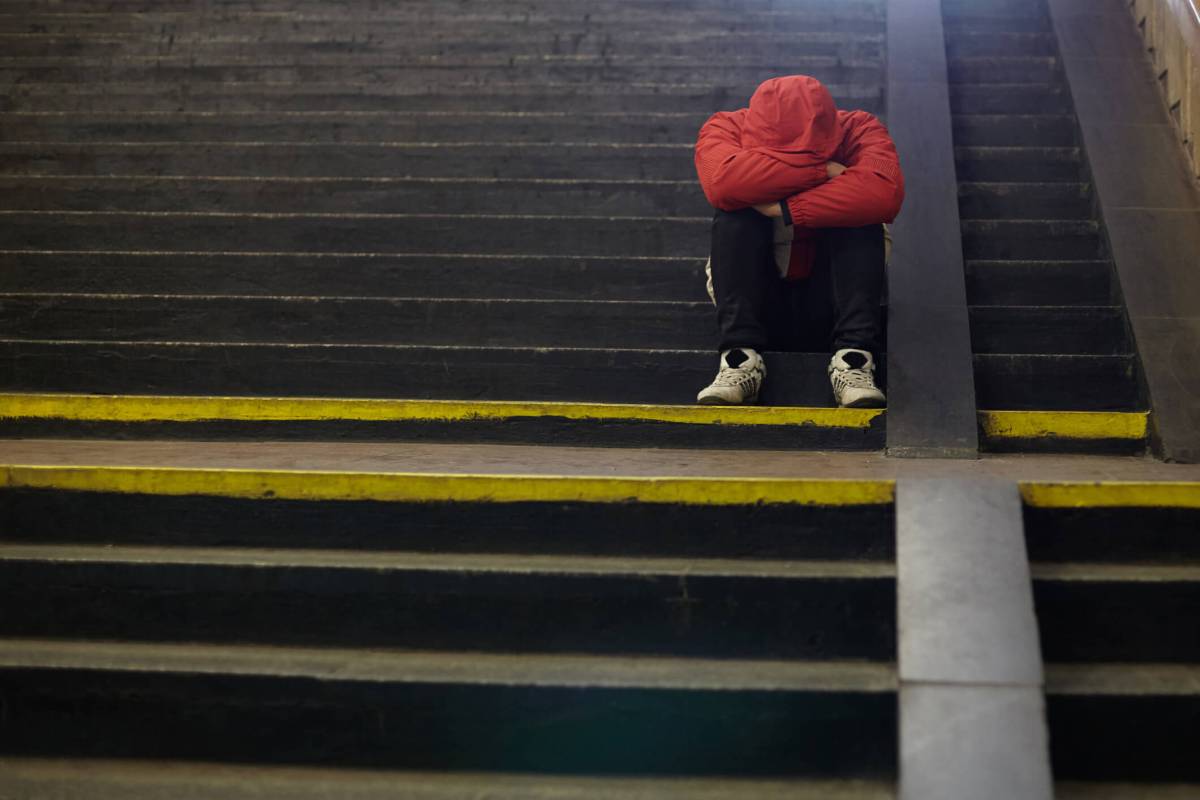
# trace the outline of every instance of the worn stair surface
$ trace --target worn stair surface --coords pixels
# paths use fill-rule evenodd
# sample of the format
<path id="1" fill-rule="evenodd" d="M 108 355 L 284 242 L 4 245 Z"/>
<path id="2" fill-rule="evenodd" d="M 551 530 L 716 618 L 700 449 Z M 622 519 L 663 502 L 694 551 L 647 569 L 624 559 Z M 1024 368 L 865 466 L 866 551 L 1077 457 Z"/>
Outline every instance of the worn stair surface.
<path id="1" fill-rule="evenodd" d="M 0 620 L 0 753 L 23 767 L 0 774 L 0 795 L 37 782 L 68 792 L 76 759 L 139 759 L 123 773 L 112 764 L 101 769 L 101 786 L 115 795 L 125 779 L 170 793 L 171 773 L 192 762 L 199 787 L 221 785 L 223 764 L 389 771 L 392 796 L 405 796 L 407 782 L 432 797 L 476 797 L 489 772 L 515 796 L 549 796 L 565 787 L 584 797 L 620 796 L 623 780 L 646 796 L 711 796 L 890 797 L 896 769 L 895 584 L 891 482 L 685 479 L 590 479 L 198 470 L 29 467 L 6 469 L 0 566 L 6 612 Z M 304 772 L 267 772 L 265 796 L 286 796 Z M 313 777 L 370 794 L 370 774 L 326 772 Z"/>
<path id="2" fill-rule="evenodd" d="M 984 442 L 994 449 L 1137 451 L 1145 448 L 1147 407 L 1140 381 L 1138 360 L 1095 201 L 1070 94 L 1058 57 L 1057 42 L 1044 0 L 943 0 L 960 211 L 978 407 L 995 412 L 983 425 Z"/>
<path id="3" fill-rule="evenodd" d="M 711 215 L 691 164 L 696 131 L 712 111 L 743 107 L 759 81 L 780 74 L 811 74 L 829 85 L 839 106 L 882 113 L 884 3 L 752 0 L 416 2 L 381 6 L 366 2 L 10 2 L 0 4 L 0 354 L 8 433 L 204 436 L 378 436 L 590 443 L 875 448 L 883 445 L 882 415 L 831 415 L 826 353 L 771 353 L 764 403 L 790 409 L 774 416 L 740 408 L 682 420 L 678 417 L 716 372 L 715 320 L 702 277 Z M 11 394 L 121 395 L 136 407 L 148 397 L 262 396 L 257 417 L 100 415 L 18 416 Z M 473 415 L 399 404 L 383 419 L 308 417 L 286 411 L 293 397 L 470 401 Z M 491 401 L 527 401 L 519 413 Z"/>
<path id="4" fill-rule="evenodd" d="M 1047 663 L 1047 708 L 1053 766 L 1063 797 L 1123 797 L 1174 798 L 1200 796 L 1200 763 L 1196 759 L 1195 733 L 1200 714 L 1200 488 L 1200 484 L 1089 484 L 1026 486 L 1026 531 L 1043 652 Z"/>

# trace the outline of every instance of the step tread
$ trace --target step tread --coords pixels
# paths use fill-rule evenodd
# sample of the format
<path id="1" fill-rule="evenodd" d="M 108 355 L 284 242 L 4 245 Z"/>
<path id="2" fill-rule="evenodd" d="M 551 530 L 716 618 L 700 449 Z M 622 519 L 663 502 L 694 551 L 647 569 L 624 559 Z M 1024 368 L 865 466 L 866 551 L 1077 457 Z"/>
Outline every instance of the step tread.
<path id="1" fill-rule="evenodd" d="M 1200 664 L 1151 663 L 1046 663 L 1046 693 L 1052 695 L 1178 696 L 1200 697 Z"/>
<path id="2" fill-rule="evenodd" d="M 335 797 L 345 800 L 478 800 L 664 800 L 721 800 L 740 797 L 749 800 L 895 800 L 894 784 L 890 781 L 703 777 L 656 778 L 564 776 L 486 772 L 462 773 L 320 767 L 286 767 L 258 764 L 235 764 L 191 761 L 72 759 L 0 757 L 0 793 L 12 793 L 13 797 L 51 796 L 59 800 L 127 800 L 132 794 L 143 800 L 328 800 Z"/>
<path id="3" fill-rule="evenodd" d="M 330 681 L 410 683 L 465 683 L 514 686 L 613 687 L 730 691 L 736 690 L 885 693 L 896 691 L 895 666 L 886 662 L 717 659 L 647 656 L 560 655 L 537 653 L 504 653 L 197 644 L 0 638 L 0 669 L 47 670 L 82 669 L 95 671 L 293 677 Z"/>
<path id="4" fill-rule="evenodd" d="M 113 564 L 152 568 L 158 566 L 215 566 L 255 570 L 288 570 L 305 569 L 365 571 L 380 573 L 519 574 L 556 576 L 579 575 L 618 577 L 708 576 L 802 580 L 875 580 L 893 578 L 896 570 L 891 562 L 845 561 L 788 561 L 745 559 L 536 555 L 519 555 L 304 549 L 150 547 L 122 545 L 37 545 L 0 543 L 0 562 L 39 562 L 47 564 Z"/>

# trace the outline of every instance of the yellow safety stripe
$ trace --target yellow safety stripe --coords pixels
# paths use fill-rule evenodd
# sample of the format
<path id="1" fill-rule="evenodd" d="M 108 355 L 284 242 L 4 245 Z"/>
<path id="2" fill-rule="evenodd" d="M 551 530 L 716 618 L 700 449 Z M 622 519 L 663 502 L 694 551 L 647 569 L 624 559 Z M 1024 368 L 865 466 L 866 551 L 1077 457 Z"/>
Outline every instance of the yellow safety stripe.
<path id="1" fill-rule="evenodd" d="M 372 421 L 451 422 L 543 418 L 601 421 L 621 420 L 692 424 L 764 425 L 785 426 L 808 425 L 825 428 L 867 428 L 884 410 L 771 406 L 719 406 L 500 401 L 463 401 L 278 397 L 229 397 L 39 394 L 0 394 L 0 418 L 22 419 L 127 422 L 275 421 Z"/>
<path id="2" fill-rule="evenodd" d="M 632 502 L 715 506 L 778 503 L 838 506 L 886 504 L 894 501 L 894 482 L 889 480 L 837 480 L 758 478 L 600 477 L 349 472 L 329 471 L 140 467 L 0 465 L 0 487 L 169 495 L 208 495 L 262 499 L 495 502 Z"/>
<path id="3" fill-rule="evenodd" d="M 1113 439 L 1142 440 L 1147 437 L 1149 412 L 1032 411 L 980 411 L 978 415 L 981 429 L 986 439 L 1037 439 L 1046 438 L 1069 439 Z"/>
<path id="4" fill-rule="evenodd" d="M 1112 507 L 1157 507 L 1200 508 L 1200 482 L 1135 482 L 1102 481 L 1098 482 L 1025 482 L 1021 484 L 1021 493 L 1026 503 L 1033 506 L 1055 508 Z"/>

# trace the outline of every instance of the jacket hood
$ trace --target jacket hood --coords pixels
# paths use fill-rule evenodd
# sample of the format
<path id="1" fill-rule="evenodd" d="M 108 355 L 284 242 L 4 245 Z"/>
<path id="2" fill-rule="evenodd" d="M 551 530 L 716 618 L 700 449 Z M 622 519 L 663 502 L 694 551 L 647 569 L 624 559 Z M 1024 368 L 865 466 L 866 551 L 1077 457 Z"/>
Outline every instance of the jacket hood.
<path id="1" fill-rule="evenodd" d="M 841 134 L 836 106 L 829 91 L 817 79 L 804 75 L 775 77 L 760 84 L 751 98 L 742 126 L 742 145 L 765 153 L 791 166 L 809 166 L 831 160 L 840 142 Z"/>

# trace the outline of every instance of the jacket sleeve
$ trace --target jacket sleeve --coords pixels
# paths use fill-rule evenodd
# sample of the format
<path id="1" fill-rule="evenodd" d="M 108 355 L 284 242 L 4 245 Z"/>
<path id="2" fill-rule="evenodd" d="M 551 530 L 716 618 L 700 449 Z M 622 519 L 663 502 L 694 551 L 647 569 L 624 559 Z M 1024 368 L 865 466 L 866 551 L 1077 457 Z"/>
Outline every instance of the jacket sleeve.
<path id="1" fill-rule="evenodd" d="M 822 185 L 789 197 L 787 203 L 794 224 L 808 228 L 855 227 L 894 221 L 904 199 L 904 182 L 895 146 L 883 124 L 867 112 L 852 112 L 847 115 L 845 124 L 850 133 L 843 145 L 841 156 L 846 159 L 847 170 Z"/>
<path id="2" fill-rule="evenodd" d="M 740 141 L 742 112 L 718 112 L 709 118 L 700 130 L 695 148 L 695 165 L 702 188 L 710 204 L 716 208 L 728 211 L 780 200 L 800 191 L 812 188 L 828 180 L 825 164 L 802 168 L 790 167 L 764 153 L 751 149 L 742 149 Z"/>

